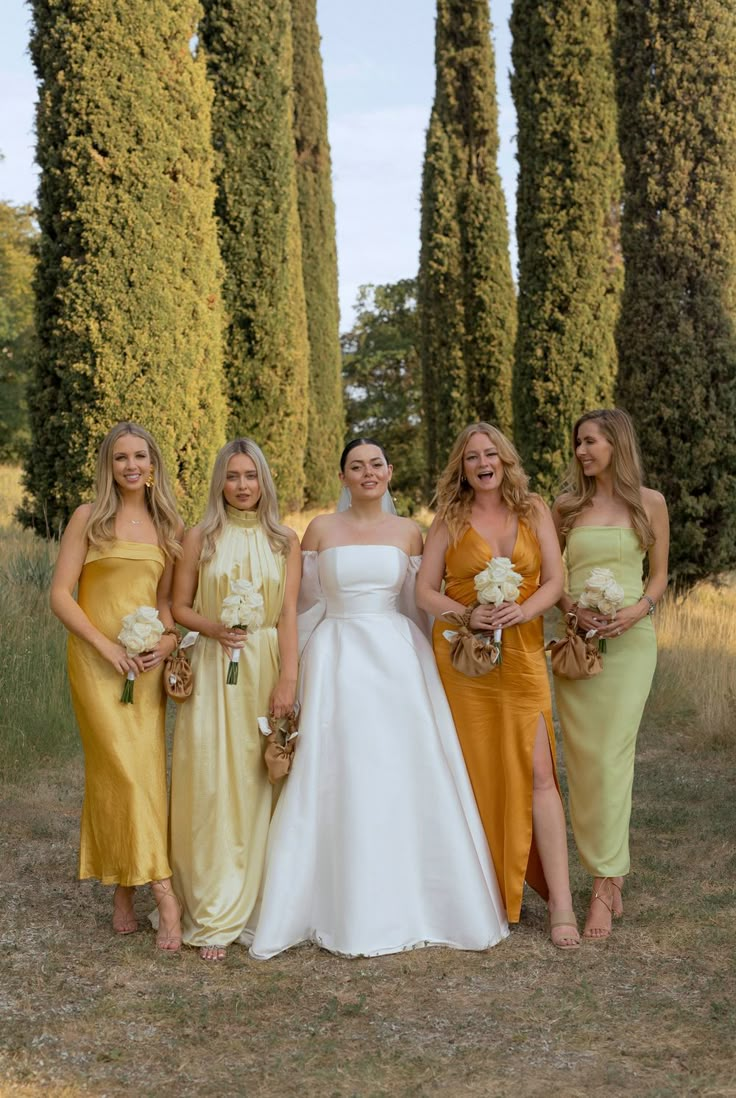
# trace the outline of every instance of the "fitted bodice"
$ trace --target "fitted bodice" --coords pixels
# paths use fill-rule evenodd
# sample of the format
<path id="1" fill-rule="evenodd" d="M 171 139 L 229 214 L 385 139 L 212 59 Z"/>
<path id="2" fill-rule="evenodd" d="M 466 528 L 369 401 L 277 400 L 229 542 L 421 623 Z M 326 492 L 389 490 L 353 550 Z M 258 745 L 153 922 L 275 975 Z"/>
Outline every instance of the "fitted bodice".
<path id="1" fill-rule="evenodd" d="M 329 548 L 319 553 L 319 578 L 328 618 L 347 618 L 377 614 L 388 614 L 398 612 L 398 599 L 406 576 L 409 559 L 401 549 L 390 545 L 350 545 Z"/>
<path id="2" fill-rule="evenodd" d="M 635 532 L 632 528 L 613 526 L 581 526 L 572 528 L 567 536 L 566 555 L 569 594 L 575 599 L 579 596 L 593 567 L 610 568 L 616 580 L 624 589 L 626 606 L 631 605 L 641 598 L 643 586 L 642 579 L 643 551 Z"/>

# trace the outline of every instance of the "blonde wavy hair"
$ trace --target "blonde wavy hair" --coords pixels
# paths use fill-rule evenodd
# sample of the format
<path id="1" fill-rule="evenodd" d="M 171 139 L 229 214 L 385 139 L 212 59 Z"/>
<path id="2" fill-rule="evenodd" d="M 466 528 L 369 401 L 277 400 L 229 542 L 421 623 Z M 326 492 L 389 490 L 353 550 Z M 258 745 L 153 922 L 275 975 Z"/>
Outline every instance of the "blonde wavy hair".
<path id="1" fill-rule="evenodd" d="M 213 469 L 206 509 L 200 526 L 203 537 L 200 564 L 213 557 L 217 542 L 227 521 L 226 505 L 223 493 L 229 460 L 240 453 L 248 456 L 255 465 L 261 494 L 255 510 L 259 521 L 274 552 L 287 556 L 291 545 L 289 529 L 280 524 L 276 491 L 271 472 L 262 451 L 255 442 L 248 438 L 238 438 L 226 444 L 217 454 Z"/>
<path id="2" fill-rule="evenodd" d="M 585 422 L 595 422 L 604 437 L 612 447 L 611 466 L 614 493 L 626 503 L 631 516 L 632 526 L 644 552 L 654 543 L 655 536 L 642 501 L 642 471 L 638 444 L 631 418 L 620 408 L 592 410 L 583 414 L 574 425 L 572 435 L 573 456 L 577 447 L 580 428 Z M 596 487 L 595 478 L 584 473 L 581 463 L 574 455 L 555 506 L 560 520 L 560 531 L 564 536 L 570 531 L 583 511 L 591 505 Z"/>
<path id="3" fill-rule="evenodd" d="M 534 508 L 538 497 L 529 491 L 529 479 L 522 467 L 519 455 L 512 443 L 499 429 L 485 422 L 472 423 L 462 430 L 454 442 L 445 468 L 440 476 L 434 501 L 437 508 L 437 517 L 444 522 L 448 530 L 451 544 L 456 544 L 470 524 L 470 514 L 474 493 L 464 475 L 463 463 L 464 453 L 470 438 L 477 433 L 485 434 L 496 448 L 503 467 L 503 477 L 500 488 L 501 498 L 508 509 L 533 526 L 535 517 Z"/>
<path id="4" fill-rule="evenodd" d="M 159 546 L 170 559 L 180 556 L 181 548 L 178 538 L 181 525 L 174 496 L 169 483 L 160 450 L 153 437 L 146 429 L 131 421 L 122 421 L 114 426 L 103 439 L 98 453 L 96 469 L 95 497 L 85 533 L 90 544 L 99 548 L 104 543 L 115 539 L 115 518 L 121 502 L 120 490 L 113 477 L 113 458 L 116 444 L 124 435 L 131 435 L 142 440 L 146 444 L 152 465 L 153 484 L 145 488 L 146 505 L 156 531 Z"/>

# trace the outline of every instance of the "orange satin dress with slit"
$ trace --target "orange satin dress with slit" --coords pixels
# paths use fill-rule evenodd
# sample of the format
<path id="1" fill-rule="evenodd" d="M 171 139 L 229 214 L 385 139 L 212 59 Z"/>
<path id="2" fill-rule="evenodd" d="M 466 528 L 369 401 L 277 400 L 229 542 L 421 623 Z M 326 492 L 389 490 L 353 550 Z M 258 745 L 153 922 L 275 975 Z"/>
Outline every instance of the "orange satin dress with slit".
<path id="1" fill-rule="evenodd" d="M 543 716 L 557 785 L 551 699 L 544 647 L 543 618 L 503 630 L 501 664 L 485 675 L 473 679 L 452 668 L 449 643 L 442 633 L 452 628 L 438 618 L 433 625 L 433 646 L 440 674 L 448 698 L 510 923 L 519 921 L 524 879 L 546 900 L 549 894 L 534 839 L 532 821 L 533 753 L 539 717 Z M 445 594 L 468 607 L 477 601 L 473 578 L 485 568 L 492 554 L 486 541 L 471 525 L 456 544 L 448 549 L 445 561 Z M 514 570 L 522 575 L 519 602 L 525 602 L 540 585 L 541 549 L 532 529 L 520 519 L 512 560 Z"/>

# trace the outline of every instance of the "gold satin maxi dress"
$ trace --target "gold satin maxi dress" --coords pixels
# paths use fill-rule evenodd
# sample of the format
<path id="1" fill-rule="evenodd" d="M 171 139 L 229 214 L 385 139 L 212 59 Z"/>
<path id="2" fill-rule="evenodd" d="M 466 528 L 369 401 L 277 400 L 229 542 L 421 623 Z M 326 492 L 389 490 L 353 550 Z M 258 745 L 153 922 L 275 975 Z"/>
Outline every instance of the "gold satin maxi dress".
<path id="1" fill-rule="evenodd" d="M 165 706 L 161 666 L 136 676 L 133 705 L 120 702 L 125 679 L 87 642 L 71 633 L 68 639 L 68 668 L 71 693 L 85 755 L 85 792 L 81 823 L 79 878 L 97 878 L 104 884 L 138 885 L 172 876 L 167 853 L 167 807 L 165 729 Z M 158 585 L 165 566 L 165 556 L 160 547 L 115 539 L 101 548 L 89 547 L 79 580 L 77 602 L 94 626 L 112 641 L 116 641 L 124 616 L 142 605 L 156 606 Z"/>
<path id="2" fill-rule="evenodd" d="M 192 696 L 178 707 L 173 746 L 171 804 L 171 855 L 175 892 L 184 905 L 182 927 L 184 943 L 194 946 L 227 946 L 241 936 L 254 912 L 262 879 L 273 795 L 263 758 L 265 742 L 257 726 L 257 717 L 266 715 L 280 669 L 277 626 L 285 593 L 286 557 L 273 551 L 255 513 L 226 507 L 228 521 L 218 540 L 214 556 L 200 566 L 194 610 L 212 620 L 219 620 L 223 600 L 229 593 L 230 579 L 248 579 L 264 598 L 264 624 L 249 635 L 240 657 L 238 684 L 226 685 L 228 657 L 218 641 L 200 635 L 193 649 L 192 664 L 195 685 Z"/>
<path id="3" fill-rule="evenodd" d="M 544 648 L 542 617 L 503 630 L 503 657 L 501 665 L 483 676 L 471 678 L 454 669 L 450 657 L 450 645 L 443 635 L 448 626 L 438 618 L 433 625 L 433 644 L 438 667 L 450 706 L 510 923 L 519 921 L 524 879 L 547 900 L 548 891 L 532 830 L 533 752 L 539 716 L 544 718 L 553 766 L 556 762 L 550 691 Z M 485 568 L 492 555 L 486 540 L 470 525 L 457 544 L 448 548 L 445 563 L 445 594 L 468 607 L 477 601 L 474 577 Z M 523 603 L 540 585 L 541 551 L 536 536 L 526 523 L 520 520 L 512 557 L 513 569 L 523 576 L 519 601 Z"/>

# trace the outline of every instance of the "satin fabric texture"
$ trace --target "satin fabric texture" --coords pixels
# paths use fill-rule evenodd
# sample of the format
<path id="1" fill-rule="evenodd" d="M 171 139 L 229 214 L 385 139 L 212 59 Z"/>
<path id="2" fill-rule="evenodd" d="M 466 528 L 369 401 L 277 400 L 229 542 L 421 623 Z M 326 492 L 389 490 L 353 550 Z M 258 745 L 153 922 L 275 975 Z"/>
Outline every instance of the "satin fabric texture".
<path id="1" fill-rule="evenodd" d="M 85 788 L 80 837 L 79 878 L 97 878 L 104 884 L 134 886 L 171 876 L 167 850 L 167 802 L 165 736 L 165 707 L 161 666 L 136 676 L 133 704 L 123 704 L 120 700 L 125 678 L 86 641 L 70 633 L 67 643 L 69 684 L 85 756 Z M 116 641 L 124 616 L 142 605 L 156 606 L 158 584 L 166 563 L 163 551 L 155 546 L 118 540 L 88 550 L 78 584 L 77 602 L 93 625 L 111 641 Z"/>
<path id="2" fill-rule="evenodd" d="M 240 657 L 238 684 L 227 685 L 228 657 L 219 642 L 200 635 L 191 656 L 195 687 L 189 700 L 178 707 L 174 737 L 171 789 L 171 852 L 174 888 L 184 907 L 182 921 L 183 941 L 191 946 L 228 945 L 240 936 L 254 915 L 262 876 L 273 794 L 263 759 L 265 743 L 256 719 L 268 713 L 270 697 L 278 679 L 280 662 L 276 627 L 283 603 L 286 568 L 285 557 L 274 552 L 254 513 L 227 507 L 227 523 L 218 540 L 214 556 L 200 566 L 194 610 L 212 620 L 219 620 L 223 600 L 230 592 L 230 580 L 242 578 L 251 581 L 264 598 L 264 624 L 249 634 Z"/>
<path id="3" fill-rule="evenodd" d="M 305 940 L 344 956 L 377 955 L 435 944 L 482 951 L 506 937 L 508 929 L 490 858 L 448 707 L 428 640 L 401 608 L 411 612 L 414 578 L 420 561 L 389 545 L 352 545 L 305 553 L 300 609 L 301 640 L 305 643 L 300 669 L 301 731 L 292 771 L 281 794 L 271 827 L 260 915 L 251 954 L 265 959 Z"/>
<path id="4" fill-rule="evenodd" d="M 555 693 L 562 731 L 568 781 L 571 822 L 582 865 L 594 876 L 617 876 L 629 873 L 629 834 L 636 741 L 643 710 L 650 690 L 656 664 L 656 639 L 652 619 L 648 615 L 620 636 L 608 638 L 601 673 L 591 679 L 575 681 L 556 679 Z M 609 568 L 625 591 L 625 606 L 633 605 L 642 598 L 643 552 L 634 530 L 624 527 L 577 526 L 567 536 L 566 556 L 569 594 L 577 599 L 593 567 Z"/>
<path id="5" fill-rule="evenodd" d="M 519 922 L 524 879 L 547 900 L 548 890 L 534 839 L 532 823 L 533 753 L 539 716 L 543 716 L 553 765 L 556 760 L 549 681 L 544 646 L 543 622 L 541 618 L 502 630 L 502 663 L 483 677 L 470 678 L 452 667 L 450 644 L 443 634 L 449 627 L 438 618 L 433 625 L 433 645 L 439 671 L 447 695 L 510 923 Z M 477 601 L 474 579 L 493 556 L 484 538 L 470 525 L 456 544 L 447 549 L 445 567 L 445 594 L 468 607 Z M 521 519 L 512 556 L 513 569 L 523 576 L 518 602 L 524 603 L 540 585 L 541 550 L 532 529 Z"/>

